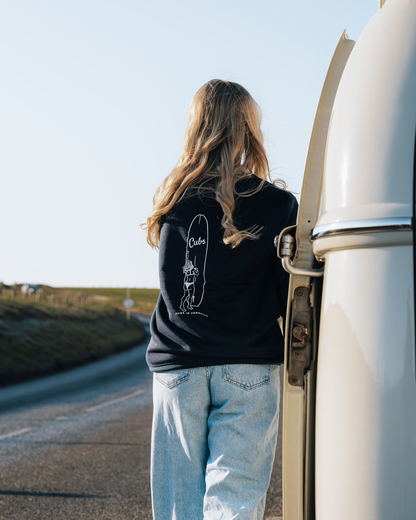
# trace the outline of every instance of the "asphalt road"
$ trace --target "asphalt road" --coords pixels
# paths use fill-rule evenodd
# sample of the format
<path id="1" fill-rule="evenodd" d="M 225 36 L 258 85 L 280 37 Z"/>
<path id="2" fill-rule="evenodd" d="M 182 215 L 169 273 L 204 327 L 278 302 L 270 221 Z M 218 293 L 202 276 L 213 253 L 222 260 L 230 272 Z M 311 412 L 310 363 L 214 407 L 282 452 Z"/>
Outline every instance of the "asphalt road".
<path id="1" fill-rule="evenodd" d="M 151 421 L 152 378 L 145 363 L 144 356 L 147 345 L 144 344 L 129 351 L 72 371 L 0 390 L 0 520 L 75 520 L 82 519 L 116 520 L 151 519 L 149 464 Z M 266 505 L 265 520 L 280 518 L 281 513 L 281 445 L 279 441 L 274 471 Z"/>

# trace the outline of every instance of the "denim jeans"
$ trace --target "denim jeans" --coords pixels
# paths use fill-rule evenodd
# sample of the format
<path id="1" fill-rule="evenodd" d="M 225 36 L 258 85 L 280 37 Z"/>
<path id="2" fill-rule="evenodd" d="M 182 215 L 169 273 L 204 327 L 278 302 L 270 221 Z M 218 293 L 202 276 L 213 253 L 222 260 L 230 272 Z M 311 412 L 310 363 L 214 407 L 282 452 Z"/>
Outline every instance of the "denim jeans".
<path id="1" fill-rule="evenodd" d="M 151 479 L 154 520 L 262 520 L 264 512 L 265 499 L 271 476 L 277 437 L 280 390 L 278 365 L 250 365 L 236 364 L 175 370 L 154 374 L 154 406 L 151 461 Z"/>

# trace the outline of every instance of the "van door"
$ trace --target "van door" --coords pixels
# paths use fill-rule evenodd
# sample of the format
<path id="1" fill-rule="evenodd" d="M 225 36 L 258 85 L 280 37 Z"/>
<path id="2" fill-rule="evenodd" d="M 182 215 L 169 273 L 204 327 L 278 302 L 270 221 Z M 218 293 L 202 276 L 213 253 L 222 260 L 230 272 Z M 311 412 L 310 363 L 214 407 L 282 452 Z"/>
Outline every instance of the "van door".
<path id="1" fill-rule="evenodd" d="M 415 328 L 414 197 L 416 105 L 416 3 L 405 0 L 388 0 L 364 30 L 348 60 L 337 89 L 323 146 L 316 154 L 321 170 L 314 180 L 309 158 L 315 154 L 312 136 L 301 199 L 297 229 L 283 230 L 279 242 L 284 264 L 292 271 L 290 287 L 290 321 L 287 325 L 283 425 L 283 502 L 284 520 L 397 520 L 414 520 L 416 516 L 416 375 Z M 322 290 L 316 277 L 316 258 L 325 265 Z M 314 132 L 319 119 L 319 107 Z"/>
<path id="2" fill-rule="evenodd" d="M 314 124 L 306 164 L 299 209 L 297 226 L 283 231 L 279 237 L 278 252 L 286 269 L 290 272 L 289 303 L 285 335 L 286 340 L 283 418 L 283 508 L 285 520 L 310 520 L 314 518 L 314 438 L 317 346 L 319 326 L 320 298 L 322 283 L 323 267 L 316 267 L 317 263 L 310 240 L 310 234 L 318 219 L 321 199 L 323 165 L 326 143 L 332 108 L 339 83 L 345 66 L 355 42 L 349 39 L 345 31 L 337 46 L 329 68 L 320 99 Z"/>

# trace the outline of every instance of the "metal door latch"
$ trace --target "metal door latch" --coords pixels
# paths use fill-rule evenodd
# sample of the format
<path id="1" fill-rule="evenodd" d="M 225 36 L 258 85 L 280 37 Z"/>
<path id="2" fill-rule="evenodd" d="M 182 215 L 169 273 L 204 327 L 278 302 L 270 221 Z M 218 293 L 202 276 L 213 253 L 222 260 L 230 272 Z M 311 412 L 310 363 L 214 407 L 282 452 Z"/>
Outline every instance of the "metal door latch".
<path id="1" fill-rule="evenodd" d="M 298 340 L 298 342 L 292 341 L 292 347 L 297 348 L 305 347 L 306 346 L 310 336 L 308 328 L 302 325 L 298 324 L 294 326 L 292 333 L 294 338 Z"/>
<path id="2" fill-rule="evenodd" d="M 311 332 L 312 322 L 312 310 L 310 306 L 308 287 L 296 287 L 294 294 L 294 298 L 292 303 L 291 324 L 288 366 L 288 383 L 294 386 L 303 387 L 304 381 L 304 375 L 311 365 L 312 351 L 312 336 Z"/>

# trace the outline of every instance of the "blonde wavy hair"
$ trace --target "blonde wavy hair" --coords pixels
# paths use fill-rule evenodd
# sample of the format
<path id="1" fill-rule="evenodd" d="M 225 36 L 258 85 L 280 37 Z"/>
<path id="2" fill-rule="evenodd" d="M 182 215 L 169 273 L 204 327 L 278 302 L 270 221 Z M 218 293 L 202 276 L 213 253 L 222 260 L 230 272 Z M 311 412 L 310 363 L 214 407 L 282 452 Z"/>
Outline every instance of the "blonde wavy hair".
<path id="1" fill-rule="evenodd" d="M 213 196 L 220 205 L 223 211 L 222 225 L 224 229 L 223 242 L 233 248 L 237 246 L 245 239 L 257 239 L 262 231 L 256 226 L 243 230 L 237 229 L 233 219 L 236 196 L 250 196 L 260 190 L 267 179 L 285 190 L 287 184 L 281 180 L 271 181 L 269 165 L 264 147 L 264 139 L 261 129 L 261 112 L 257 104 L 245 88 L 236 83 L 215 79 L 202 86 L 191 101 L 181 157 L 177 164 L 155 192 L 153 203 L 153 209 L 142 228 L 147 230 L 147 242 L 153 247 L 159 247 L 161 219 L 177 202 L 186 197 L 198 195 Z M 236 192 L 236 182 L 253 174 L 263 181 L 257 188 L 244 192 Z"/>

